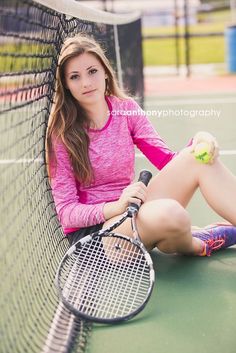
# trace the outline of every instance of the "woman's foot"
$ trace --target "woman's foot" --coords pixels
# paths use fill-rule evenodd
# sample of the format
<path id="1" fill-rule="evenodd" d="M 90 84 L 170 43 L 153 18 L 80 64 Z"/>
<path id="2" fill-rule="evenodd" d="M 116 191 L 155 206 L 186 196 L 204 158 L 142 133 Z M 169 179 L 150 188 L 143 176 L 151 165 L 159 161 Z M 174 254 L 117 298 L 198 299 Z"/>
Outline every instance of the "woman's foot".
<path id="1" fill-rule="evenodd" d="M 197 230 L 193 230 L 192 233 L 193 237 L 200 239 L 203 243 L 203 247 L 202 252 L 198 256 L 210 256 L 212 252 L 218 250 L 227 248 L 236 244 L 236 227 L 228 223 L 215 223 L 199 229 Z"/>

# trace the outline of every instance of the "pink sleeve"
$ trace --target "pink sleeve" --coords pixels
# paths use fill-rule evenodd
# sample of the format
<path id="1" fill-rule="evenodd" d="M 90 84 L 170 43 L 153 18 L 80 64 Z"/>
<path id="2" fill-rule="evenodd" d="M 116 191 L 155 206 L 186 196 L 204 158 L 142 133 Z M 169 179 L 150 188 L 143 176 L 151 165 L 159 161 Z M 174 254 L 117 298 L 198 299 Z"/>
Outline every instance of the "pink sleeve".
<path id="1" fill-rule="evenodd" d="M 172 151 L 161 138 L 152 125 L 146 116 L 144 112 L 138 105 L 135 101 L 132 100 L 127 108 L 129 111 L 128 117 L 129 125 L 133 140 L 135 144 L 152 163 L 160 170 L 171 160 L 174 158 L 177 153 Z"/>
<path id="2" fill-rule="evenodd" d="M 104 203 L 89 205 L 80 203 L 79 200 L 78 193 L 76 185 L 76 181 L 67 151 L 63 143 L 59 142 L 53 144 L 56 157 L 56 165 L 50 165 L 52 171 L 51 182 L 52 192 L 59 220 L 63 228 L 77 228 L 85 227 L 101 223 L 105 221 L 103 210 Z"/>

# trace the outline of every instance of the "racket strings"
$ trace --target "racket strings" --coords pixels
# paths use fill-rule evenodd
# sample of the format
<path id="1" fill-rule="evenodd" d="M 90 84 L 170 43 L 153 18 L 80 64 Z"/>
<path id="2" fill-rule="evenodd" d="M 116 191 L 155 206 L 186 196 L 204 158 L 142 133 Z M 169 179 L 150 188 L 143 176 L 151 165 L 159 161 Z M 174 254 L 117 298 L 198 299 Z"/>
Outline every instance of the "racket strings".
<path id="1" fill-rule="evenodd" d="M 123 308 L 130 307 L 132 311 L 137 305 L 141 305 L 143 298 L 143 294 L 147 294 L 146 293 L 146 292 L 149 287 L 149 281 L 145 283 L 144 284 L 143 280 L 145 276 L 145 266 L 143 266 L 143 261 L 140 257 L 140 260 L 136 265 L 134 268 L 133 274 L 135 277 L 136 281 L 131 282 L 131 286 L 129 281 L 128 283 L 127 281 L 126 290 L 130 289 L 129 290 L 128 294 L 126 297 L 125 303 L 123 304 Z M 141 277 L 140 274 L 140 270 L 141 272 Z M 149 274 L 149 270 L 148 268 L 148 272 Z M 144 289 L 144 293 L 143 292 Z"/>
<path id="2" fill-rule="evenodd" d="M 121 281 L 115 281 L 117 282 L 113 282 L 112 290 L 114 290 L 116 289 L 116 292 L 117 296 L 115 298 L 117 302 L 117 298 L 119 298 L 119 299 L 119 303 L 121 303 L 121 301 L 120 299 L 124 299 L 119 297 L 119 293 L 120 294 L 117 290 L 117 289 L 121 289 L 119 291 L 122 293 L 124 293 L 124 288 L 125 290 L 126 292 L 128 287 L 128 282 L 126 282 L 126 288 L 121 287 L 123 286 L 119 286 L 120 282 Z M 103 282 L 105 281 L 100 281 L 99 285 L 101 289 L 100 292 L 100 296 L 105 296 L 103 297 L 108 298 L 108 288 L 105 286 L 103 286 Z M 111 275 L 113 273 L 111 272 L 110 271 L 107 277 L 103 277 L 103 279 L 106 278 L 106 283 L 108 279 L 111 282 L 113 279 Z M 127 271 L 127 269 L 130 267 L 125 267 L 126 271 L 124 273 L 126 276 L 129 271 Z M 104 263 L 103 261 L 101 262 L 99 267 L 103 267 Z M 106 307 L 111 304 L 106 300 L 105 305 L 106 303 Z M 117 288 L 115 288 L 114 287 L 114 283 L 117 283 Z M 91 285 L 92 288 L 94 288 L 94 280 L 93 283 Z M 115 303 L 111 303 L 113 308 Z M 121 264 L 126 266 L 127 263 L 126 263 Z M 108 309 L 107 308 L 103 308 L 104 311 Z M 135 258 L 137 254 L 135 251 Z M 98 268 L 99 273 L 100 272 L 100 268 Z M 106 267 L 109 264 L 105 264 Z M 94 304 L 93 306 L 94 308 L 95 303 L 92 304 Z M 106 274 L 107 276 L 107 273 Z M 124 294 L 123 295 L 124 297 Z"/>
<path id="3" fill-rule="evenodd" d="M 126 281 L 125 286 L 122 280 L 124 275 L 127 278 L 129 271 L 129 267 L 132 262 L 134 254 L 135 249 L 135 257 L 137 256 L 137 252 L 136 247 L 132 245 L 132 249 L 129 249 L 130 245 L 129 243 L 125 241 L 122 247 L 124 253 L 129 254 L 129 257 L 122 254 L 122 266 L 116 268 L 115 279 L 113 282 L 111 279 L 114 272 L 109 273 L 110 276 L 104 280 L 111 282 L 111 286 L 104 287 L 103 293 L 104 297 L 109 299 L 104 304 L 103 310 L 103 314 L 110 310 L 110 316 L 116 316 L 123 309 L 120 309 L 121 303 L 124 303 L 124 298 L 127 294 L 130 281 Z M 111 260 L 115 261 L 119 259 L 119 255 Z M 116 293 L 116 296 L 108 295 L 111 293 Z M 117 250 L 115 255 L 119 254 L 119 250 Z M 129 262 L 130 259 L 130 264 Z"/>
<path id="4" fill-rule="evenodd" d="M 97 296 L 96 301 L 91 301 L 90 303 L 86 302 L 87 310 L 88 314 L 93 315 L 96 307 L 98 302 L 103 303 L 103 298 L 107 298 L 107 289 L 106 284 L 108 281 L 112 282 L 112 271 L 108 271 L 111 265 L 108 258 L 107 258 L 105 253 L 99 251 L 100 257 L 93 257 L 97 260 L 95 264 L 95 260 L 88 265 L 92 268 L 90 272 L 92 279 L 87 284 L 85 290 L 89 291 L 90 296 Z M 82 307 L 81 310 L 85 310 L 85 307 Z M 102 311 L 102 306 L 100 306 L 100 310 Z M 98 278 L 97 272 L 100 276 Z M 94 245 L 93 243 L 92 247 L 93 249 Z M 94 251 L 92 255 L 95 255 Z M 99 242 L 99 247 L 101 244 Z M 114 261 L 114 255 L 113 258 Z M 104 312 L 104 306 L 103 309 Z"/>
<path id="5" fill-rule="evenodd" d="M 142 256 L 138 256 L 137 251 L 137 247 L 133 245 L 130 250 L 130 244 L 126 241 L 123 248 L 130 256 L 126 256 L 126 260 L 124 264 L 124 272 L 121 268 L 119 275 L 118 273 L 119 279 L 116 284 L 114 281 L 115 286 L 111 289 L 118 292 L 115 298 L 113 298 L 115 302 L 107 302 L 107 310 L 110 309 L 112 314 L 116 316 L 119 312 L 123 316 L 128 305 L 132 311 L 136 305 L 140 305 L 142 303 L 137 303 L 138 296 L 137 295 L 140 289 L 136 285 L 135 281 L 130 281 L 123 282 L 123 276 L 126 278 L 131 275 L 136 278 L 140 269 L 140 268 L 144 268 L 142 261 Z M 134 297 L 132 294 L 136 287 L 136 294 Z M 132 296 L 132 303 L 129 301 Z M 134 267 L 134 260 L 136 261 Z"/>
<path id="6" fill-rule="evenodd" d="M 73 269 L 70 280 L 67 283 L 69 287 L 68 297 L 70 302 L 79 307 L 79 305 L 83 311 L 83 302 L 80 302 L 79 298 L 84 296 L 83 292 L 87 290 L 87 287 L 92 283 L 89 283 L 89 272 L 87 271 L 88 267 L 95 268 L 96 264 L 96 259 L 93 252 L 90 248 L 86 248 L 86 254 L 83 254 L 84 250 L 82 247 L 83 252 L 78 256 L 78 251 L 73 254 L 73 258 L 71 262 L 73 265 Z M 83 271 L 83 276 L 78 276 L 82 273 Z M 94 246 L 96 244 L 93 244 L 93 248 Z M 90 246 L 91 248 L 91 243 Z"/>
<path id="7" fill-rule="evenodd" d="M 88 315 L 95 316 L 101 318 L 114 318 L 128 315 L 143 303 L 149 290 L 150 284 L 150 270 L 147 261 L 143 252 L 139 247 L 127 240 L 108 236 L 103 243 L 99 238 L 94 239 L 88 243 L 86 243 L 71 256 L 67 260 L 62 270 L 60 287 L 64 288 L 63 295 L 68 302 L 79 311 Z"/>
<path id="8" fill-rule="evenodd" d="M 109 264 L 107 263 L 107 259 L 106 257 L 105 262 L 100 260 L 99 264 L 95 267 L 95 261 L 91 259 L 91 256 L 88 256 L 86 260 L 81 262 L 82 266 L 83 266 L 85 262 L 90 264 L 90 265 L 93 269 L 92 274 L 96 271 L 103 273 L 104 272 L 103 268 L 105 265 L 106 269 Z M 111 281 L 111 277 L 113 273 L 110 271 L 108 274 L 106 270 L 106 277 L 103 276 L 103 280 L 101 276 L 99 286 L 104 290 L 100 291 L 101 295 L 105 295 L 107 298 L 107 294 L 106 296 L 108 290 L 106 286 L 103 287 L 103 284 L 104 280 L 109 281 Z M 127 264 L 127 260 L 126 263 L 121 264 L 125 266 L 125 272 L 126 273 L 122 273 L 127 276 L 129 272 L 129 266 L 126 266 Z M 75 287 L 76 279 L 77 278 L 73 275 L 75 271 L 72 271 L 72 275 L 74 279 L 73 284 L 72 282 L 72 287 Z M 94 282 L 96 277 L 95 276 L 92 282 L 91 280 L 89 284 L 93 290 L 94 286 Z M 113 283 L 118 283 L 117 284 L 118 289 L 119 288 L 120 282 L 119 280 Z M 79 260 L 78 258 L 75 264 L 74 268 L 77 268 L 77 263 Z M 128 282 L 126 282 L 126 292 L 128 287 Z M 135 266 L 136 270 L 138 271 L 139 266 Z M 74 292 L 78 291 L 77 286 Z M 136 256 L 136 251 L 135 253 L 135 258 Z M 113 285 L 114 288 L 114 284 Z"/>
<path id="9" fill-rule="evenodd" d="M 66 280 L 67 285 L 64 287 L 69 288 L 69 292 L 63 292 L 69 302 L 80 310 L 84 311 L 87 305 L 87 311 L 93 308 L 88 306 L 89 300 L 89 296 L 91 297 L 96 289 L 95 283 L 96 279 L 95 273 L 98 269 L 97 259 L 96 255 L 99 250 L 100 260 L 101 258 L 100 267 L 103 264 L 100 252 L 101 248 L 101 242 L 97 240 L 87 244 L 80 251 L 76 251 L 70 259 L 69 266 L 66 268 L 69 273 L 68 280 Z M 67 274 L 66 272 L 64 278 L 67 279 Z M 83 300 L 79 301 L 81 297 Z"/>

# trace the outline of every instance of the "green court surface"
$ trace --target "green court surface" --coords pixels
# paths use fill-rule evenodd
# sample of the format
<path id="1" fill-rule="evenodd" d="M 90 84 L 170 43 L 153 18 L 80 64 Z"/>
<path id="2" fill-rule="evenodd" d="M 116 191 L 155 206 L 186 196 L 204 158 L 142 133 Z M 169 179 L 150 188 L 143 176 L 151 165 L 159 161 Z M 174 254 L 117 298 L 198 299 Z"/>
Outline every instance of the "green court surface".
<path id="1" fill-rule="evenodd" d="M 143 312 L 129 322 L 113 326 L 95 325 L 91 337 L 88 352 L 99 353 L 172 353 L 236 353 L 235 319 L 236 315 L 236 246 L 232 248 L 215 253 L 209 258 L 204 258 L 166 255 L 154 250 L 152 256 L 156 273 L 156 279 L 154 291 L 150 300 Z M 203 95 L 167 97 L 154 97 L 146 99 L 145 110 L 172 110 L 167 117 L 158 118 L 151 116 L 151 120 L 158 131 L 172 149 L 180 150 L 197 131 L 205 130 L 213 133 L 219 142 L 222 152 L 221 160 L 236 174 L 236 130 L 235 125 L 236 95 L 232 94 L 210 95 Z M 202 226 L 220 219 L 205 203 L 201 195 L 197 193 L 188 208 L 192 218 L 193 224 Z M 189 117 L 190 111 L 195 109 L 199 111 L 212 109 L 220 111 L 220 117 L 204 116 Z M 149 168 L 156 173 L 155 169 L 137 152 L 137 172 L 143 168 Z M 175 112 L 182 108 L 186 117 L 177 117 Z"/>

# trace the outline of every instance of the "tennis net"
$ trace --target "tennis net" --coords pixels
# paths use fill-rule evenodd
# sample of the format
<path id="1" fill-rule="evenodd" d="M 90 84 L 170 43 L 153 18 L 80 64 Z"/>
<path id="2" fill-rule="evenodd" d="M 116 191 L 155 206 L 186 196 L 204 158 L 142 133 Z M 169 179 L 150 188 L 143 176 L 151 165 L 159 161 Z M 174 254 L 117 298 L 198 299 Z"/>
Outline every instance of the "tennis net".
<path id="1" fill-rule="evenodd" d="M 57 59 L 63 42 L 66 37 L 80 32 L 85 32 L 94 36 L 105 48 L 119 78 L 120 83 L 142 102 L 143 88 L 141 44 L 141 23 L 138 14 L 114 15 L 93 10 L 87 8 L 72 0 L 1 0 L 0 7 L 0 148 L 0 271 L 0 353 L 69 352 L 85 352 L 92 325 L 75 317 L 66 310 L 58 300 L 54 284 L 55 273 L 60 260 L 68 248 L 68 244 L 57 219 L 46 169 L 45 156 L 45 135 L 53 97 Z"/>

